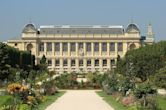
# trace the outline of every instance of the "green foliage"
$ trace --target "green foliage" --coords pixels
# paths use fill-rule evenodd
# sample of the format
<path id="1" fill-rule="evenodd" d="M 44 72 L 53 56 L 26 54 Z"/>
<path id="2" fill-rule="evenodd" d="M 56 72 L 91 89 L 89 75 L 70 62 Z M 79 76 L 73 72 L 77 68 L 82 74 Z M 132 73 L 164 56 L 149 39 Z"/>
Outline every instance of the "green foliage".
<path id="1" fill-rule="evenodd" d="M 157 92 L 155 88 L 152 88 L 154 87 L 150 84 L 148 83 L 142 83 L 136 86 L 138 87 L 135 88 L 134 95 L 137 96 L 135 97 L 139 99 L 145 97 L 150 94 L 153 94 L 151 95 L 156 94 L 156 92 Z"/>
<path id="2" fill-rule="evenodd" d="M 164 67 L 166 59 L 165 60 L 166 54 L 166 42 L 160 42 L 153 45 L 148 45 L 144 47 L 142 47 L 138 49 L 132 50 L 127 52 L 125 57 L 123 59 L 119 60 L 117 65 L 116 72 L 125 76 L 132 76 L 134 78 L 136 77 L 141 79 L 143 82 L 149 79 L 149 76 L 154 75 L 160 68 Z"/>
<path id="3" fill-rule="evenodd" d="M 135 96 L 138 100 L 138 104 L 137 102 L 138 106 L 138 110 L 158 110 L 158 105 L 156 99 L 156 95 L 157 97 L 156 93 L 157 93 L 156 89 L 154 89 L 152 85 L 148 83 L 143 83 L 139 85 L 138 85 L 135 90 L 134 93 Z"/>
<path id="4" fill-rule="evenodd" d="M 49 95 L 53 95 L 57 92 L 57 88 L 55 84 L 55 81 L 53 80 L 51 80 L 44 83 L 45 88 L 44 86 L 45 91 L 44 89 L 45 93 L 45 94 Z"/>
<path id="5" fill-rule="evenodd" d="M 96 93 L 100 96 L 110 105 L 116 110 L 127 110 L 128 107 L 124 106 L 124 105 L 117 101 L 116 100 L 112 95 L 108 95 L 104 92 L 102 91 L 100 91 Z"/>
<path id="6" fill-rule="evenodd" d="M 2 96 L 0 96 L 0 107 L 2 107 L 4 105 L 8 105 L 12 104 L 12 96 L 6 95 Z"/>
<path id="7" fill-rule="evenodd" d="M 120 82 L 118 83 L 120 83 L 120 87 L 123 95 L 126 95 L 126 92 L 130 90 L 133 90 L 135 87 L 135 83 L 133 82 L 132 81 L 129 77 L 124 77 L 122 81 Z"/>
<path id="8" fill-rule="evenodd" d="M 67 89 L 68 88 L 72 88 L 78 85 L 77 79 L 77 75 L 74 73 L 69 74 L 65 73 L 63 74 L 62 74 L 59 76 L 55 78 L 56 84 L 57 87 L 60 88 Z"/>
<path id="9" fill-rule="evenodd" d="M 46 64 L 46 59 L 45 55 L 43 55 L 40 61 L 40 64 Z"/>
<path id="10" fill-rule="evenodd" d="M 103 90 L 108 94 L 112 94 L 117 91 L 118 91 L 119 87 L 118 82 L 118 78 L 116 74 L 110 74 L 112 75 L 108 75 L 108 77 L 103 81 L 102 86 L 103 86 Z"/>
<path id="11" fill-rule="evenodd" d="M 20 68 L 24 70 L 28 70 L 29 65 L 31 65 L 31 67 L 33 67 L 35 63 L 33 62 L 35 62 L 35 58 L 30 52 L 20 51 L 17 49 L 11 47 L 3 43 L 0 43 L 0 80 L 3 80 L 7 79 L 13 81 L 12 78 L 14 76 L 15 76 L 16 69 L 17 69 Z M 12 68 L 17 68 L 15 69 Z"/>
<path id="12" fill-rule="evenodd" d="M 31 107 L 29 105 L 25 104 L 21 104 L 20 106 L 19 104 L 19 109 L 17 110 L 31 110 Z"/>
<path id="13" fill-rule="evenodd" d="M 153 80 L 154 83 L 157 87 L 164 88 L 166 89 L 166 66 L 163 68 L 162 68 L 154 75 Z"/>

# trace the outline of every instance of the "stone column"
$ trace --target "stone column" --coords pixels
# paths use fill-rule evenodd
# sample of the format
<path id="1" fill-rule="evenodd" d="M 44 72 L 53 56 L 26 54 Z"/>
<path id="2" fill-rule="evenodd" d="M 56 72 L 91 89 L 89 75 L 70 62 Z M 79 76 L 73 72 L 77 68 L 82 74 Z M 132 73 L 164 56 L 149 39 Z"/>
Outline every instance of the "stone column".
<path id="1" fill-rule="evenodd" d="M 86 42 L 83 43 L 83 44 L 84 56 L 86 55 Z"/>
<path id="2" fill-rule="evenodd" d="M 52 56 L 56 55 L 55 54 L 55 44 L 56 43 L 52 42 Z"/>
<path id="3" fill-rule="evenodd" d="M 68 44 L 68 54 L 66 55 L 70 56 L 71 52 L 70 54 L 71 50 L 71 46 L 70 48 L 71 44 L 70 42 L 66 43 Z"/>
<path id="4" fill-rule="evenodd" d="M 115 42 L 115 57 L 117 57 L 118 53 L 118 44 L 119 43 Z"/>
<path id="5" fill-rule="evenodd" d="M 63 45 L 61 41 L 60 44 L 60 56 L 64 55 L 62 54 L 63 52 Z"/>
<path id="6" fill-rule="evenodd" d="M 95 71 L 95 67 L 94 69 L 95 65 L 94 63 L 95 63 L 94 59 L 91 59 L 91 71 Z"/>
<path id="7" fill-rule="evenodd" d="M 102 65 L 103 61 L 102 63 L 102 58 L 100 58 L 99 61 L 99 71 L 102 71 L 103 66 Z"/>
<path id="8" fill-rule="evenodd" d="M 79 58 L 75 59 L 76 66 L 74 67 L 76 67 L 76 71 L 79 71 L 79 59 L 77 59 Z"/>
<path id="9" fill-rule="evenodd" d="M 60 61 L 60 71 L 63 71 L 63 58 L 61 58 Z"/>
<path id="10" fill-rule="evenodd" d="M 127 42 L 124 42 L 123 45 L 123 57 L 125 55 L 128 49 L 128 45 Z"/>
<path id="11" fill-rule="evenodd" d="M 47 55 L 47 44 L 48 43 L 44 42 L 44 54 Z"/>
<path id="12" fill-rule="evenodd" d="M 78 47 L 78 42 L 76 42 L 75 46 L 76 44 L 76 56 L 78 56 L 78 50 L 79 52 Z"/>
<path id="13" fill-rule="evenodd" d="M 92 41 L 91 46 L 91 55 L 94 56 L 94 43 Z"/>
<path id="14" fill-rule="evenodd" d="M 110 44 L 111 43 L 107 42 L 107 56 L 110 56 Z"/>
<path id="15" fill-rule="evenodd" d="M 111 69 L 111 61 L 110 60 L 112 59 L 108 58 L 107 61 L 107 67 L 110 71 Z"/>
<path id="16" fill-rule="evenodd" d="M 55 60 L 56 59 L 52 58 L 52 69 L 56 68 L 55 67 Z"/>
<path id="17" fill-rule="evenodd" d="M 84 71 L 87 71 L 87 59 L 83 59 L 83 65 Z"/>
<path id="18" fill-rule="evenodd" d="M 101 57 L 102 53 L 102 44 L 103 43 L 99 42 L 99 54 Z"/>

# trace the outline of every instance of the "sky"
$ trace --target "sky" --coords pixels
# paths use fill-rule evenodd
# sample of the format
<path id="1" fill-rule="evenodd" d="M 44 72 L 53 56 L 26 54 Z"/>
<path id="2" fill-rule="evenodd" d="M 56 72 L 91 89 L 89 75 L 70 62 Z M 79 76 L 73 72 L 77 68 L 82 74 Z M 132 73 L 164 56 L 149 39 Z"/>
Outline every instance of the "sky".
<path id="1" fill-rule="evenodd" d="M 154 33 L 155 33 L 155 37 L 156 41 L 166 40 L 166 0 L 1 0 L 0 3 L 0 41 L 6 41 L 13 38 L 22 36 L 21 35 L 22 30 L 26 24 L 32 22 L 38 27 L 41 25 L 121 25 L 126 28 L 128 24 L 132 22 L 136 23 L 139 27 L 141 31 L 141 35 L 146 35 L 147 30 L 147 26 L 150 22 L 152 24 Z"/>

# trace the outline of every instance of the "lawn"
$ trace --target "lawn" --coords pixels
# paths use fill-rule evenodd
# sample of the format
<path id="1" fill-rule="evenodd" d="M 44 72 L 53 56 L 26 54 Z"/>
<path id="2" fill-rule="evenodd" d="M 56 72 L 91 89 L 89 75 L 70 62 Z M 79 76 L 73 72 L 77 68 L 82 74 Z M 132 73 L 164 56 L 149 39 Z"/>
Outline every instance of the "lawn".
<path id="1" fill-rule="evenodd" d="M 108 95 L 102 91 L 97 92 L 98 95 L 104 98 L 102 99 L 104 100 L 109 104 L 116 110 L 126 110 L 130 108 L 125 106 L 124 106 L 120 103 L 118 102 L 114 99 L 113 98 L 111 95 Z M 159 106 L 160 109 L 162 110 L 166 110 L 166 97 L 158 96 L 157 97 L 157 102 Z"/>
<path id="2" fill-rule="evenodd" d="M 5 104 L 7 104 L 11 102 L 12 96 L 8 95 L 4 95 L 6 96 L 0 96 L 0 107 L 4 105 Z"/>
<path id="3" fill-rule="evenodd" d="M 120 103 L 118 102 L 114 99 L 113 98 L 111 95 L 108 95 L 102 91 L 97 92 L 98 95 L 104 98 L 102 99 L 104 100 L 116 110 L 126 110 L 129 108 L 125 106 L 124 106 Z"/>
<path id="4" fill-rule="evenodd" d="M 65 93 L 64 91 L 62 92 L 57 93 L 54 95 L 44 96 L 46 97 L 46 101 L 40 104 L 39 103 L 38 110 L 46 110 L 44 109 L 56 100 Z M 0 107 L 4 105 L 12 103 L 11 102 L 11 100 L 12 96 L 8 95 L 4 95 L 6 96 L 0 96 Z"/>
<path id="5" fill-rule="evenodd" d="M 162 110 L 166 110 L 166 96 L 165 98 L 161 96 L 159 96 L 158 95 L 157 100 L 159 106 Z"/>
<path id="6" fill-rule="evenodd" d="M 62 92 L 57 93 L 54 95 L 50 96 L 46 96 L 46 101 L 40 104 L 39 103 L 38 110 L 45 110 L 47 106 L 49 106 L 51 104 L 66 92 L 64 91 Z"/>

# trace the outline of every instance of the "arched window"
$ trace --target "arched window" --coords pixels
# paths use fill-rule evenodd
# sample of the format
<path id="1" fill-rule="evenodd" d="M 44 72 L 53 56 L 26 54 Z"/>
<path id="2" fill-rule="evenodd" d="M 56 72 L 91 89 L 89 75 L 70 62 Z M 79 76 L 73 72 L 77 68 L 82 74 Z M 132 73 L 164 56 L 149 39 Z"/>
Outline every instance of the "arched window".
<path id="1" fill-rule="evenodd" d="M 133 42 L 129 47 L 130 51 L 131 50 L 136 48 L 136 46 Z"/>
<path id="2" fill-rule="evenodd" d="M 27 45 L 27 51 L 31 51 L 33 47 L 33 45 L 31 43 Z"/>

